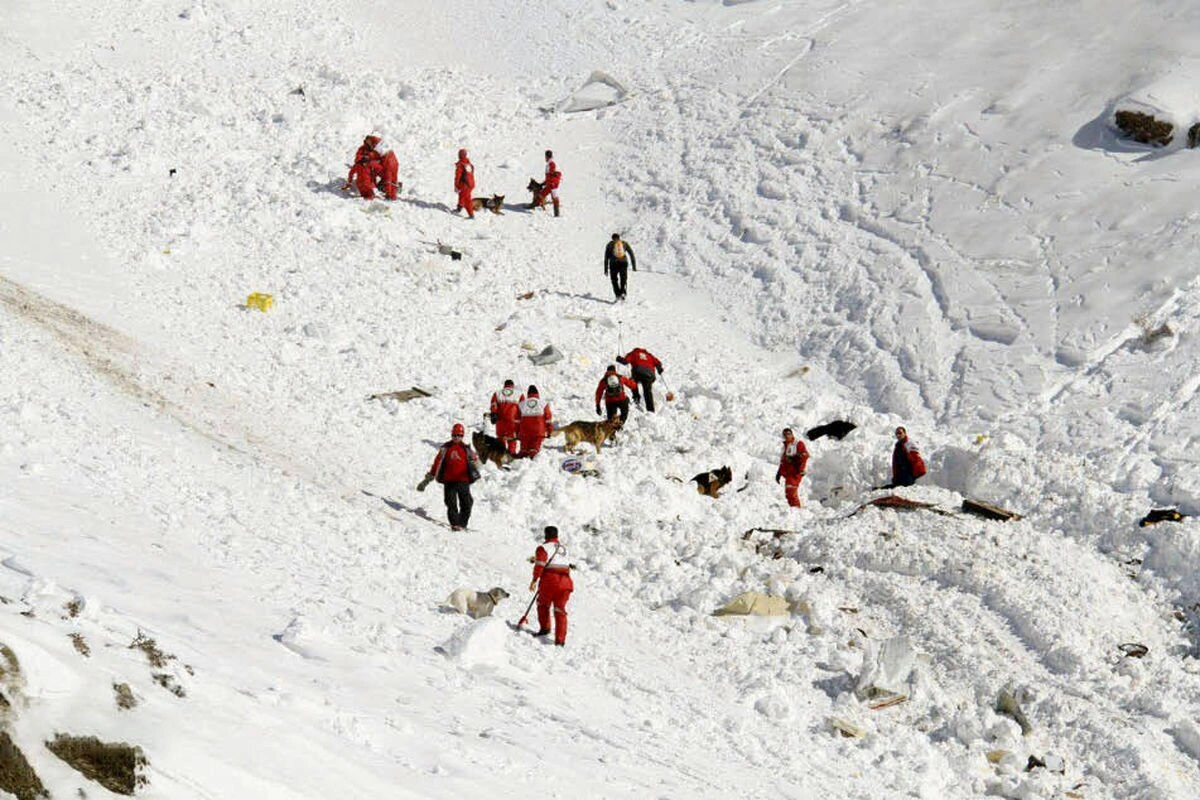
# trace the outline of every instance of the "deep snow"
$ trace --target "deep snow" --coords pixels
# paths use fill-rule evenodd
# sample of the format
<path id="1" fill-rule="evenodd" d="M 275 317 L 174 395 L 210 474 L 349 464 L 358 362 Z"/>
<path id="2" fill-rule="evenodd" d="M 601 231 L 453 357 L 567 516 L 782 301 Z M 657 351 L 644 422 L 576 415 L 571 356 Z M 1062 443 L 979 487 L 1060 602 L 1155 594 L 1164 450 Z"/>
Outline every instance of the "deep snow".
<path id="1" fill-rule="evenodd" d="M 55 796 L 107 797 L 40 746 L 58 731 L 141 744 L 150 762 L 145 797 L 844 797 L 1200 797 L 1200 685 L 1195 636 L 1200 530 L 1194 521 L 1142 529 L 1135 522 L 1153 505 L 1200 513 L 1198 439 L 1193 151 L 1124 144 L 1107 126 L 1115 107 L 1133 100 L 1185 124 L 1196 118 L 1186 85 L 1199 11 L 1180 1 L 1136 8 L 1109 0 L 1064 9 L 1032 3 L 715 2 L 331 2 L 9 3 L 0 12 L 0 343 L 7 372 L 0 403 L 0 640 L 19 658 L 25 683 L 0 688 L 14 702 L 7 726 Z M 561 439 L 505 474 L 486 467 L 469 533 L 450 535 L 437 490 L 414 491 L 454 420 L 482 429 L 487 399 L 506 377 L 540 386 L 559 421 L 594 418 L 591 395 L 606 363 L 636 344 L 661 356 L 675 401 L 633 419 L 619 446 L 592 457 L 597 479 L 562 472 Z M 558 524 L 578 565 L 569 644 L 562 652 L 507 629 L 523 608 L 537 532 Z M 932 466 L 928 484 L 904 494 L 953 511 L 969 495 L 1019 511 L 1021 522 L 856 509 L 886 477 L 892 427 L 906 423 Z M 804 429 L 840 416 L 861 426 L 842 442 L 814 441 L 803 510 L 789 510 L 772 478 L 782 426 Z M 908 636 L 919 654 L 909 702 L 872 711 L 852 691 L 871 654 L 892 636 Z M 339 192 L 353 148 L 371 130 L 398 146 L 403 200 L 369 203 Z M 454 151 L 469 147 L 482 194 L 506 194 L 506 214 L 451 215 Z M 612 306 L 600 259 L 610 232 L 621 231 L 639 255 L 626 305 Z M 786 595 L 800 611 L 780 619 L 712 618 L 711 611 L 747 589 Z M 519 207 L 550 146 L 564 174 L 562 219 Z M 437 609 L 455 587 L 511 591 L 495 618 L 475 621 Z M 727 463 L 738 478 L 718 501 L 696 495 L 686 478 Z M 1012 683 L 1034 727 L 1029 736 L 993 706 Z M 175 658 L 154 669 L 129 645 L 141 630 Z M 405 403 L 366 397 L 416 385 L 436 395 Z M 118 712 L 112 684 L 130 683 L 139 705 Z M 536 368 L 526 356 L 553 343 L 566 357 Z M 1062 758 L 1064 773 L 1025 769 L 1029 756 Z M 240 307 L 254 291 L 275 295 L 267 314 Z M 836 736 L 833 717 L 865 730 L 865 739 Z M 461 262 L 436 253 L 438 241 L 464 250 Z M 1150 648 L 1144 659 L 1121 656 L 1128 641 Z"/>

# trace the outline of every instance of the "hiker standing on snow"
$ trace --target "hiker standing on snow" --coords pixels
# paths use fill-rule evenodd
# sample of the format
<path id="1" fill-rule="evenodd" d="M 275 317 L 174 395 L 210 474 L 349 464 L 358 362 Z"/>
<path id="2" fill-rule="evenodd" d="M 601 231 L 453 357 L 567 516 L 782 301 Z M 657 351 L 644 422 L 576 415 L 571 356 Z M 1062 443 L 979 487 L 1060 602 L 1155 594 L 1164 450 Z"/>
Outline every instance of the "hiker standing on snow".
<path id="1" fill-rule="evenodd" d="M 458 204 L 455 211 L 466 210 L 468 217 L 474 219 L 474 214 L 472 193 L 475 186 L 474 167 L 468 158 L 466 149 L 459 149 L 458 154 L 458 160 L 455 165 L 454 189 L 458 197 Z"/>
<path id="2" fill-rule="evenodd" d="M 616 301 L 624 301 L 626 294 L 626 287 L 629 267 L 636 271 L 636 259 L 632 248 L 625 242 L 618 233 L 614 233 L 606 247 L 604 259 L 604 274 L 610 277 Z"/>
<path id="3" fill-rule="evenodd" d="M 567 550 L 559 541 L 557 527 L 547 525 L 544 530 L 544 543 L 536 548 L 530 591 L 537 590 L 537 610 L 539 629 L 534 636 L 545 636 L 551 634 L 551 613 L 553 610 L 553 629 L 555 646 L 564 646 L 567 633 L 567 615 L 566 606 L 574 587 L 567 558 Z"/>
<path id="4" fill-rule="evenodd" d="M 553 430 L 551 409 L 547 403 L 541 399 L 536 385 L 529 385 L 524 399 L 519 402 L 518 436 L 520 443 L 519 457 L 532 458 L 538 454 L 543 441 Z"/>
<path id="5" fill-rule="evenodd" d="M 480 475 L 477 456 L 471 447 L 463 441 L 465 430 L 460 422 L 453 426 L 451 439 L 440 447 L 430 470 L 418 485 L 418 490 L 423 491 L 430 481 L 435 479 L 443 485 L 448 521 L 453 531 L 464 530 L 469 522 L 473 501 L 469 487 Z"/>
<path id="6" fill-rule="evenodd" d="M 897 427 L 895 431 L 896 441 L 892 456 L 892 480 L 891 487 L 910 486 L 914 484 L 916 480 L 926 474 L 926 467 L 915 442 L 908 438 L 905 427 Z"/>
<path id="7" fill-rule="evenodd" d="M 632 350 L 623 356 L 619 355 L 616 358 L 617 362 L 631 366 L 631 376 L 640 385 L 642 395 L 645 399 L 645 410 L 651 413 L 655 412 L 654 399 L 652 391 L 652 385 L 656 378 L 656 374 L 661 375 L 663 371 L 663 366 L 659 359 L 648 351 L 639 347 Z"/>
<path id="8" fill-rule="evenodd" d="M 551 198 L 555 217 L 560 216 L 560 203 L 558 189 L 561 182 L 561 174 L 558 170 L 553 159 L 553 154 L 551 150 L 545 150 L 546 169 L 542 187 L 535 201 L 537 207 L 544 208 L 547 197 Z"/>
<path id="9" fill-rule="evenodd" d="M 509 453 L 516 455 L 517 451 L 517 434 L 520 415 L 520 402 L 524 400 L 524 395 L 518 396 L 513 379 L 506 379 L 503 388 L 491 396 L 489 419 L 495 427 L 496 437 L 502 440 Z"/>
<path id="10" fill-rule="evenodd" d="M 398 179 L 398 161 L 394 152 L 384 144 L 381 137 L 369 134 L 358 149 L 343 189 L 347 190 L 353 184 L 364 199 L 374 199 L 376 187 L 381 188 L 388 200 L 395 200 L 400 186 Z"/>
<path id="11" fill-rule="evenodd" d="M 628 419 L 629 407 L 629 400 L 625 392 L 626 387 L 632 390 L 635 403 L 641 401 L 637 384 L 629 378 L 617 373 L 615 365 L 609 365 L 604 375 L 597 385 L 595 396 L 596 414 L 601 414 L 600 403 L 603 396 L 605 407 L 606 420 L 612 421 L 616 416 L 620 415 L 622 424 Z"/>
<path id="12" fill-rule="evenodd" d="M 802 504 L 798 494 L 798 489 L 806 472 L 806 468 L 809 457 L 807 449 L 803 442 L 795 437 L 791 428 L 785 428 L 782 433 L 783 439 L 783 444 L 779 466 L 775 478 L 777 484 L 782 477 L 785 483 L 785 497 L 789 506 L 801 508 Z"/>

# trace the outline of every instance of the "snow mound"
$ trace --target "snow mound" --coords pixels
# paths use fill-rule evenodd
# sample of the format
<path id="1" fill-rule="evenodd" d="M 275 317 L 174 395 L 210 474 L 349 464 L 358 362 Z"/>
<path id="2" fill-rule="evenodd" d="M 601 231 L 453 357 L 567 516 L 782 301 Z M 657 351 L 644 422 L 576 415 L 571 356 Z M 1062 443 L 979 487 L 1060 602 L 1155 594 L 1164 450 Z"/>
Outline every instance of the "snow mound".
<path id="1" fill-rule="evenodd" d="M 1195 85 L 1194 76 L 1200 62 L 1189 61 L 1178 65 L 1167 74 L 1152 83 L 1121 98 L 1114 105 L 1109 124 L 1124 135 L 1142 143 L 1178 148 L 1183 146 L 1194 147 L 1198 143 L 1192 129 L 1200 120 L 1200 89 Z"/>
<path id="2" fill-rule="evenodd" d="M 506 644 L 512 637 L 512 633 L 502 620 L 491 618 L 478 621 L 459 630 L 449 639 L 435 649 L 451 660 L 457 662 L 467 669 L 478 665 L 499 666 L 507 663 Z"/>
<path id="3" fill-rule="evenodd" d="M 570 96 L 559 103 L 557 107 L 558 111 L 568 113 L 595 110 L 615 105 L 625 101 L 631 94 L 627 87 L 608 73 L 598 70 L 593 71 L 585 83 Z"/>

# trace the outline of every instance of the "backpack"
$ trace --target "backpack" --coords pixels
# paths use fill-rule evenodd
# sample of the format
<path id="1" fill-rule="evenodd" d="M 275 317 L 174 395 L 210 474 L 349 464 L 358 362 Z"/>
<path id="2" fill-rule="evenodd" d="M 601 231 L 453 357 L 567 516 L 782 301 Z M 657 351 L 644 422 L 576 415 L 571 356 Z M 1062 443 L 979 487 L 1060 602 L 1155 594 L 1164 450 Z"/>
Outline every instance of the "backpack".
<path id="1" fill-rule="evenodd" d="M 612 258 L 616 260 L 625 260 L 625 246 L 623 241 L 619 239 L 613 242 L 612 254 Z"/>

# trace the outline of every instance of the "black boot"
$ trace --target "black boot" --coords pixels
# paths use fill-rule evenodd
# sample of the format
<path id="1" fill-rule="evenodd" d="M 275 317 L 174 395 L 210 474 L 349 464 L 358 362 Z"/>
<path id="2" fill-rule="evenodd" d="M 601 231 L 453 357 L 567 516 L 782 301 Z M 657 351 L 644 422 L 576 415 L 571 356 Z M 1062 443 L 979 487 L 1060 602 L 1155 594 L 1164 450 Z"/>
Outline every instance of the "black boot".
<path id="1" fill-rule="evenodd" d="M 543 637 L 548 635 L 551 633 L 551 629 L 545 628 L 547 629 L 541 629 L 532 635 L 538 637 Z"/>

